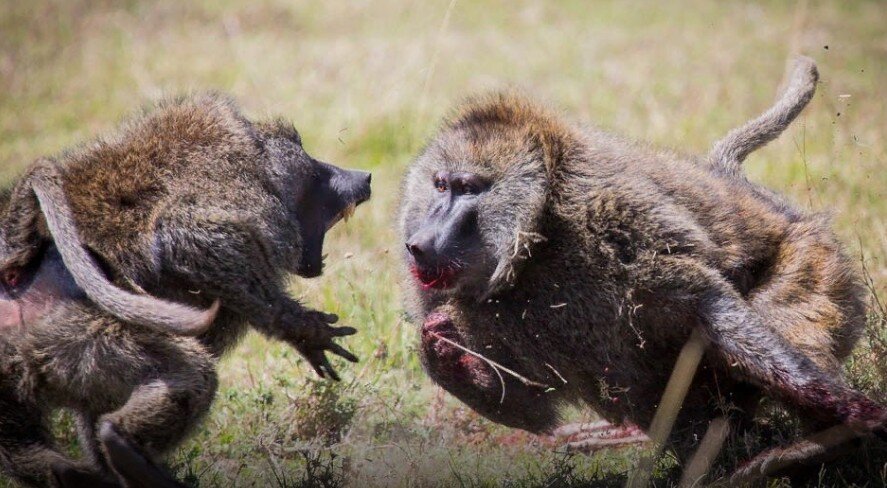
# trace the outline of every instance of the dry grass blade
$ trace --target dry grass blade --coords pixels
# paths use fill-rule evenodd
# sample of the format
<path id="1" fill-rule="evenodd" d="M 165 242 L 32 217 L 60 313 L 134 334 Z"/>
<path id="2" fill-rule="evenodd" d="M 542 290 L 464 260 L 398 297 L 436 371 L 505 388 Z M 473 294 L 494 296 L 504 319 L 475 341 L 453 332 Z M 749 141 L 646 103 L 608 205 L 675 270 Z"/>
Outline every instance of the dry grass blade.
<path id="1" fill-rule="evenodd" d="M 531 380 L 508 368 L 490 359 L 443 336 L 437 333 L 432 332 L 431 334 L 437 338 L 463 351 L 484 361 L 497 371 L 501 371 L 515 378 L 523 383 L 524 385 L 546 389 L 546 390 L 551 388 L 550 386 Z M 503 382 L 503 397 L 504 395 L 504 380 Z"/>

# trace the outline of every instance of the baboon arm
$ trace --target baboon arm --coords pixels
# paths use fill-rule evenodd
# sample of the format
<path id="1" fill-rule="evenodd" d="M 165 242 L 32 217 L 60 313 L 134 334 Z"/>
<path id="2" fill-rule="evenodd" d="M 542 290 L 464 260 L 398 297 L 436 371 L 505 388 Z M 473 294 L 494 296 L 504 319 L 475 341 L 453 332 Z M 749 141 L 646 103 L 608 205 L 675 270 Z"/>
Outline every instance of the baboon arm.
<path id="1" fill-rule="evenodd" d="M 749 154 L 778 137 L 799 114 L 811 99 L 815 91 L 818 78 L 818 73 L 814 60 L 803 56 L 797 58 L 787 86 L 774 105 L 757 118 L 731 131 L 722 139 L 715 143 L 709 157 L 712 166 L 731 176 L 738 175 L 743 161 Z"/>
<path id="2" fill-rule="evenodd" d="M 65 264 L 77 284 L 99 307 L 123 321 L 182 335 L 198 335 L 206 331 L 215 318 L 219 305 L 217 301 L 206 311 L 148 296 L 130 293 L 116 286 L 109 281 L 79 239 L 72 213 L 63 190 L 57 167 L 53 164 L 45 164 L 33 172 L 27 180 L 38 201 L 48 227 Z"/>
<path id="3" fill-rule="evenodd" d="M 333 338 L 355 334 L 356 330 L 350 327 L 331 327 L 339 319 L 334 315 L 314 310 L 304 306 L 287 293 L 282 282 L 281 263 L 277 263 L 273 253 L 254 227 L 222 209 L 191 209 L 187 214 L 183 212 L 166 216 L 159 222 L 156 235 L 162 266 L 183 277 L 190 285 L 213 296 L 220 297 L 226 309 L 246 319 L 263 335 L 289 343 L 298 349 L 321 377 L 339 378 L 322 351 L 329 351 L 354 362 L 358 358 L 334 342 Z"/>
<path id="4" fill-rule="evenodd" d="M 499 344 L 482 351 L 483 355 L 472 351 L 465 346 L 465 341 L 453 324 L 451 317 L 443 313 L 433 312 L 426 318 L 422 328 L 422 340 L 419 353 L 423 366 L 433 381 L 477 412 L 490 420 L 510 427 L 523 429 L 535 433 L 547 432 L 558 424 L 558 393 L 544 384 L 532 382 L 523 377 L 519 378 L 504 364 L 511 364 L 511 352 Z"/>
<path id="5" fill-rule="evenodd" d="M 867 432 L 882 428 L 887 416 L 885 409 L 822 370 L 797 348 L 763 322 L 761 318 L 719 273 L 692 262 L 662 260 L 669 263 L 666 276 L 679 277 L 665 280 L 671 290 L 689 291 L 698 314 L 702 330 L 711 342 L 712 348 L 725 362 L 725 367 L 737 375 L 812 416 L 828 422 L 843 423 L 857 430 Z"/>

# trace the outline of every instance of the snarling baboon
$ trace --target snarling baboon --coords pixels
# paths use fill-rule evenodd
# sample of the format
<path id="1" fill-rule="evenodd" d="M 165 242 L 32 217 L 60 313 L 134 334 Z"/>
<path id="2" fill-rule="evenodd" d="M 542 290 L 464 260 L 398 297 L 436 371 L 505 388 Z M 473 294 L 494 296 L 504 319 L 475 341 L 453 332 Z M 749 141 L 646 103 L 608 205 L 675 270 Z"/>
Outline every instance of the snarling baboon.
<path id="1" fill-rule="evenodd" d="M 511 91 L 470 100 L 449 119 L 408 170 L 403 187 L 400 226 L 405 245 L 404 260 L 414 278 L 406 285 L 410 312 L 422 328 L 421 358 L 432 379 L 490 420 L 536 432 L 550 431 L 558 422 L 558 406 L 564 402 L 583 402 L 611 423 L 649 427 L 679 351 L 695 329 L 711 344 L 680 411 L 671 441 L 678 452 L 687 453 L 713 418 L 751 416 L 762 394 L 780 400 L 806 418 L 828 425 L 843 424 L 861 434 L 884 430 L 887 410 L 846 385 L 839 370 L 863 329 L 865 308 L 857 273 L 823 217 L 798 210 L 775 193 L 747 180 L 739 170 L 745 156 L 778 136 L 813 97 L 818 74 L 811 59 L 799 59 L 787 89 L 771 109 L 718 142 L 710 156 L 701 158 L 650 148 L 598 130 L 572 126 L 555 113 Z"/>
<path id="2" fill-rule="evenodd" d="M 287 272 L 311 278 L 322 273 L 324 233 L 370 196 L 370 173 L 344 170 L 309 157 L 295 128 L 280 120 L 254 123 L 242 116 L 233 102 L 217 94 L 198 94 L 164 101 L 127 123 L 120 132 L 51 159 L 40 159 L 0 197 L 0 315 L 3 376 L 0 380 L 0 462 L 8 474 L 27 483 L 44 484 L 50 472 L 61 485 L 79 486 L 86 482 L 155 486 L 175 482 L 153 466 L 155 456 L 175 446 L 209 407 L 216 386 L 215 361 L 238 341 L 250 324 L 265 335 L 294 345 L 320 375 L 339 379 L 325 355 L 326 350 L 352 361 L 358 359 L 333 340 L 356 332 L 352 327 L 333 327 L 337 316 L 307 308 L 287 293 L 284 282 Z M 74 409 L 80 419 L 83 443 L 91 453 L 87 463 L 75 463 L 57 453 L 46 431 L 45 416 L 58 406 Z"/>

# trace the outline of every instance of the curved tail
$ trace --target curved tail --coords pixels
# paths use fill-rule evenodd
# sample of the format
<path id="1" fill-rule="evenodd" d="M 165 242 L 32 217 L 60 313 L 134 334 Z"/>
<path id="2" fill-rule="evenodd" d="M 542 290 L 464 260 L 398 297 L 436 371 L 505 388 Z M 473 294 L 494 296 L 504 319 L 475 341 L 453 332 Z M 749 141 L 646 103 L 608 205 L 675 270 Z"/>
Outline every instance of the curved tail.
<path id="1" fill-rule="evenodd" d="M 799 114 L 811 99 L 815 91 L 818 78 L 818 73 L 815 63 L 811 58 L 800 56 L 795 60 L 795 65 L 786 88 L 773 106 L 757 118 L 738 128 L 732 130 L 722 139 L 715 143 L 709 157 L 712 166 L 731 176 L 739 175 L 742 163 L 749 154 L 778 137 Z"/>
<path id="2" fill-rule="evenodd" d="M 72 213 L 62 188 L 58 170 L 54 165 L 45 165 L 39 173 L 31 176 L 30 183 L 62 259 L 77 284 L 95 304 L 105 311 L 125 322 L 146 326 L 160 331 L 182 335 L 198 335 L 206 331 L 214 320 L 220 305 L 217 299 L 208 310 L 201 310 L 150 296 L 133 294 L 116 286 L 108 280 L 96 262 L 83 245 L 76 230 Z"/>

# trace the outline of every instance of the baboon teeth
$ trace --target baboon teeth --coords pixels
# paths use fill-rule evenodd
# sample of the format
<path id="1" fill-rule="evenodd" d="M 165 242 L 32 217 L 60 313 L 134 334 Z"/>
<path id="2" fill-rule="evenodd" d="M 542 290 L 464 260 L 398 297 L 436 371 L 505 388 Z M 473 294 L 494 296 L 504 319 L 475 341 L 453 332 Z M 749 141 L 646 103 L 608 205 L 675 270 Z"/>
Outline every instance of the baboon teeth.
<path id="1" fill-rule="evenodd" d="M 347 223 L 347 222 L 354 213 L 356 208 L 356 204 L 352 203 L 351 202 L 342 212 L 342 216 L 343 220 Z"/>
<path id="2" fill-rule="evenodd" d="M 343 220 L 347 223 L 349 219 L 354 213 L 356 208 L 356 204 L 352 203 L 347 206 L 328 223 L 326 230 L 328 231 L 334 227 L 339 221 Z"/>

